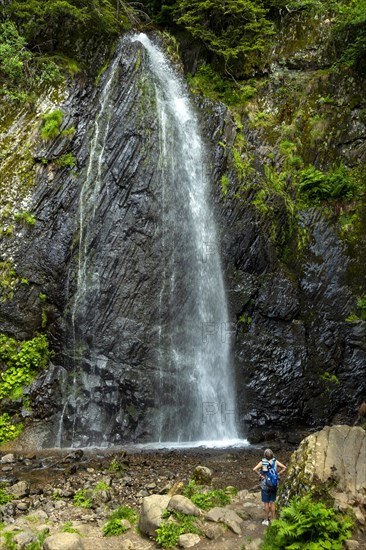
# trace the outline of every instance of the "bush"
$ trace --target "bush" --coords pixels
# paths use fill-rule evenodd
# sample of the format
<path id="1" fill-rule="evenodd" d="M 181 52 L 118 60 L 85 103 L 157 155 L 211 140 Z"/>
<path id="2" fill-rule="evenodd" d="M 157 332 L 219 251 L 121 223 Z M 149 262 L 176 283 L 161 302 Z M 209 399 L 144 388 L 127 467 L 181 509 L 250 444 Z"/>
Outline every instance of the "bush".
<path id="1" fill-rule="evenodd" d="M 91 498 L 89 498 L 87 491 L 79 489 L 76 493 L 73 498 L 73 505 L 76 506 L 84 508 L 90 508 L 92 507 L 92 503 Z"/>
<path id="2" fill-rule="evenodd" d="M 321 502 L 313 502 L 310 496 L 306 496 L 300 499 L 296 498 L 292 499 L 287 507 L 283 508 L 280 514 L 280 519 L 273 521 L 267 531 L 262 550 L 282 550 L 287 548 L 293 550 L 318 550 L 322 549 L 337 550 L 342 550 L 343 544 L 351 535 L 352 522 L 348 518 L 337 515 L 334 509 L 328 508 Z"/>
<path id="3" fill-rule="evenodd" d="M 14 23 L 10 21 L 5 22 L 0 24 L 0 75 L 3 75 L 10 83 L 15 84 L 21 82 L 25 77 L 25 64 L 31 59 L 32 55 L 25 47 L 27 41 L 18 32 Z"/>
<path id="4" fill-rule="evenodd" d="M 351 200 L 357 195 L 358 187 L 356 180 L 352 176 L 351 171 L 342 164 L 340 166 L 326 173 L 316 169 L 313 165 L 299 172 L 299 179 L 298 194 L 302 197 L 310 204 L 317 204 L 324 201 L 332 201 Z"/>
<path id="5" fill-rule="evenodd" d="M 60 134 L 60 127 L 62 123 L 63 118 L 63 114 L 61 110 L 56 110 L 51 112 L 47 113 L 42 117 L 43 123 L 41 130 L 41 136 L 44 140 L 48 140 L 53 139 Z"/>
<path id="6" fill-rule="evenodd" d="M 112 536 L 121 534 L 127 530 L 127 527 L 124 526 L 121 521 L 123 519 L 127 520 L 132 524 L 137 523 L 138 519 L 138 514 L 132 509 L 126 506 L 122 506 L 113 512 L 103 527 L 103 536 Z"/>
<path id="7" fill-rule="evenodd" d="M 202 486 L 196 485 L 195 481 L 191 480 L 185 489 L 184 494 L 198 507 L 204 510 L 208 510 L 215 506 L 223 506 L 231 502 L 231 498 L 222 490 L 214 490 L 206 492 L 202 492 Z"/>

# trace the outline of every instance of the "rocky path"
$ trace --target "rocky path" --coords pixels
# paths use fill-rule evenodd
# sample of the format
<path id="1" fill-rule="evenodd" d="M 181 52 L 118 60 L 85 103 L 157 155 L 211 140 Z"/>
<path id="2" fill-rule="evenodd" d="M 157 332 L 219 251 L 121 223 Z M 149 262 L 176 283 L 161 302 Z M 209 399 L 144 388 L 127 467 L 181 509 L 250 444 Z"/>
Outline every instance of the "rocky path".
<path id="1" fill-rule="evenodd" d="M 149 537 L 141 537 L 133 528 L 121 536 L 103 537 L 102 529 L 112 511 L 120 506 L 129 506 L 139 512 L 144 497 L 154 494 L 165 494 L 174 486 L 185 484 L 192 478 L 195 467 L 201 465 L 210 468 L 213 474 L 212 484 L 214 488 L 236 487 L 239 492 L 226 508 L 238 516 L 239 530 L 214 522 L 201 521 L 206 536 L 193 546 L 199 550 L 213 549 L 222 550 L 258 550 L 263 539 L 265 529 L 262 525 L 263 513 L 257 481 L 252 469 L 259 459 L 260 451 L 253 449 L 229 451 L 171 452 L 146 453 L 104 452 L 84 453 L 77 451 L 69 453 L 42 453 L 25 456 L 2 457 L 0 464 L 0 473 L 2 485 L 14 496 L 13 500 L 0 506 L 0 515 L 5 526 L 0 533 L 2 537 L 2 548 L 6 549 L 6 537 L 17 545 L 11 548 L 25 549 L 45 530 L 49 533 L 42 548 L 49 550 L 145 550 L 158 548 Z M 90 507 L 75 506 L 74 497 L 79 491 L 90 500 Z M 281 461 L 287 462 L 293 449 L 288 448 L 276 452 Z M 359 537 L 359 550 L 366 550 L 366 542 Z M 71 529 L 77 533 L 59 532 Z"/>

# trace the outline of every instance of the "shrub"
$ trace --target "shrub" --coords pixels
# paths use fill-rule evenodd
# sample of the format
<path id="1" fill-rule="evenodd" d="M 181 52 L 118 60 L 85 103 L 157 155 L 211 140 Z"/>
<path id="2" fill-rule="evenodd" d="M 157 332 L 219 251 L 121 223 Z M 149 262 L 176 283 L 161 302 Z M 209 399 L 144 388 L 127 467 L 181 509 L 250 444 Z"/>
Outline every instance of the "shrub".
<path id="1" fill-rule="evenodd" d="M 13 498 L 13 496 L 8 493 L 2 488 L 0 488 L 0 505 L 6 504 L 12 500 Z"/>
<path id="2" fill-rule="evenodd" d="M 63 114 L 61 110 L 56 110 L 51 112 L 47 113 L 42 117 L 43 123 L 41 130 L 41 135 L 42 139 L 47 140 L 53 139 L 60 134 L 60 127 L 62 123 L 63 118 Z"/>
<path id="3" fill-rule="evenodd" d="M 112 536 L 120 534 L 126 531 L 128 529 L 121 522 L 122 519 L 128 520 L 132 524 L 137 523 L 138 519 L 138 514 L 133 509 L 126 506 L 120 507 L 112 513 L 103 527 L 103 536 Z"/>
<path id="4" fill-rule="evenodd" d="M 32 58 L 31 53 L 25 48 L 26 40 L 21 36 L 19 34 L 14 23 L 10 21 L 0 23 L 0 75 L 2 75 L 12 84 L 19 84 L 25 77 L 24 65 Z"/>
<path id="5" fill-rule="evenodd" d="M 316 169 L 313 165 L 299 172 L 299 180 L 298 193 L 309 203 L 317 204 L 324 201 L 331 201 L 350 200 L 356 196 L 358 189 L 358 185 L 352 174 L 342 163 L 340 166 L 326 173 Z"/>
<path id="6" fill-rule="evenodd" d="M 331 508 L 327 508 L 322 502 L 313 502 L 310 495 L 300 498 L 296 498 L 292 499 L 287 507 L 283 508 L 280 514 L 280 518 L 273 521 L 267 531 L 262 550 L 282 550 L 289 547 L 293 550 L 318 550 L 322 549 L 337 550 L 342 550 L 344 541 L 351 537 L 351 533 L 352 523 L 350 519 L 336 514 L 335 510 Z"/>
<path id="7" fill-rule="evenodd" d="M 92 503 L 91 499 L 88 495 L 87 491 L 79 489 L 76 493 L 73 498 L 73 505 L 76 506 L 84 508 L 90 508 L 92 507 Z"/>
<path id="8" fill-rule="evenodd" d="M 0 444 L 7 441 L 13 440 L 19 436 L 23 429 L 23 424 L 19 423 L 15 425 L 12 424 L 10 415 L 7 413 L 3 413 L 0 417 Z"/>
<path id="9" fill-rule="evenodd" d="M 183 532 L 182 528 L 178 524 L 171 522 L 166 523 L 162 523 L 156 531 L 157 535 L 156 537 L 156 541 L 161 547 L 166 548 L 173 548 L 178 545 L 179 537 Z"/>
<path id="10" fill-rule="evenodd" d="M 76 164 L 76 159 L 73 154 L 70 152 L 61 156 L 56 159 L 55 164 L 60 167 L 66 167 L 73 168 Z"/>
<path id="11" fill-rule="evenodd" d="M 215 506 L 223 506 L 231 502 L 231 498 L 222 490 L 215 490 L 204 492 L 202 492 L 202 486 L 196 485 L 195 481 L 191 480 L 185 489 L 184 493 L 187 497 L 191 499 L 194 504 L 198 507 L 204 510 L 208 510 Z"/>

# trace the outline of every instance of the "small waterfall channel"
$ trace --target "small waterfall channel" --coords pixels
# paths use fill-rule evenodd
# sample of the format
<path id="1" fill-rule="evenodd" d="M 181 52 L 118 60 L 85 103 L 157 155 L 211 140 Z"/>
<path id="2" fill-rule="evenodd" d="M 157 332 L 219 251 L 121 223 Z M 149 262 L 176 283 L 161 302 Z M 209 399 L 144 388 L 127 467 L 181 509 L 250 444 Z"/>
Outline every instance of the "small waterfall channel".
<path id="1" fill-rule="evenodd" d="M 146 298 L 146 310 L 142 317 L 146 325 L 133 319 L 134 310 L 127 312 L 120 310 L 116 319 L 110 321 L 111 313 L 103 310 L 122 294 L 129 281 L 118 274 L 127 264 L 120 251 L 115 257 L 109 249 L 110 243 L 121 239 L 121 249 L 128 247 L 120 235 L 124 234 L 124 222 L 119 211 L 116 223 L 110 222 L 115 201 L 106 181 L 106 166 L 111 164 L 111 152 L 120 145 L 111 142 L 111 128 L 126 121 L 117 121 L 115 113 L 122 59 L 126 49 L 122 43 L 105 78 L 90 143 L 89 154 L 79 199 L 75 291 L 69 303 L 70 347 L 69 366 L 62 382 L 63 402 L 56 432 L 56 446 L 86 447 L 135 442 L 180 444 L 186 442 L 212 444 L 223 442 L 230 444 L 237 441 L 235 392 L 230 353 L 231 328 L 229 323 L 217 233 L 209 199 L 208 156 L 199 131 L 196 114 L 184 82 L 163 53 L 144 33 L 123 39 L 141 52 L 141 65 L 145 80 L 152 89 L 154 111 L 153 116 L 158 135 L 154 199 L 159 205 L 154 230 L 149 237 L 158 253 L 158 275 L 148 272 L 148 262 L 144 279 L 157 278 L 159 288 Z M 147 325 L 151 326 L 147 356 L 147 383 L 151 394 L 148 403 L 137 406 L 127 405 L 126 396 L 133 395 L 133 386 L 140 387 L 141 363 L 128 360 L 128 353 L 117 353 L 134 334 L 133 352 L 139 348 Z M 140 419 L 130 440 L 117 435 L 127 425 L 126 412 L 137 408 Z M 119 178 L 121 188 L 127 186 L 123 168 L 117 162 L 111 166 L 115 179 Z M 108 275 L 109 265 L 122 265 L 113 280 Z M 136 82 L 126 85 L 126 101 L 132 97 Z M 101 245 L 97 240 L 104 232 L 107 236 Z M 142 436 L 138 435 L 140 424 L 146 424 Z M 147 179 L 140 162 L 141 180 Z M 112 355 L 116 358 L 113 367 L 109 367 Z M 128 262 L 133 263 L 129 252 Z"/>

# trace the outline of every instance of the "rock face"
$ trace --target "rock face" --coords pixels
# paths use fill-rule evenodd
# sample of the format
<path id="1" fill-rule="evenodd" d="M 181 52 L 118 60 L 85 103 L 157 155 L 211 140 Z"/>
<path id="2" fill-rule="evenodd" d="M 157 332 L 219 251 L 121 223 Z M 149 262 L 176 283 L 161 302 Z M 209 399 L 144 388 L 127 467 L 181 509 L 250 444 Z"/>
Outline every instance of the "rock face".
<path id="1" fill-rule="evenodd" d="M 55 353 L 50 369 L 37 380 L 29 391 L 33 420 L 39 420 L 42 428 L 34 426 L 32 445 L 55 446 L 110 444 L 147 440 L 152 432 L 153 413 L 158 405 L 158 389 L 153 385 L 159 362 L 157 321 L 164 275 L 160 236 L 161 192 L 159 166 L 159 136 L 153 88 L 143 71 L 145 52 L 137 45 L 125 40 L 98 87 L 82 77 L 65 91 L 60 107 L 65 114 L 61 130 L 76 127 L 72 138 L 61 135 L 49 143 L 41 143 L 33 127 L 25 140 L 34 160 L 35 184 L 24 205 L 37 217 L 35 227 L 17 227 L 13 239 L 2 239 L 0 246 L 1 258 L 11 260 L 22 283 L 0 305 L 1 330 L 20 339 L 32 337 L 36 331 L 47 330 Z M 359 297 L 366 293 L 363 262 L 365 245 L 358 241 L 351 246 L 342 240 L 337 223 L 316 207 L 302 211 L 299 223 L 306 237 L 303 249 L 287 247 L 289 260 L 272 237 L 289 231 L 284 201 L 274 205 L 275 222 L 259 215 L 252 203 L 268 155 L 279 144 L 266 134 L 264 126 L 254 125 L 248 113 L 241 117 L 242 132 L 223 104 L 197 99 L 202 127 L 211 145 L 209 165 L 213 181 L 212 193 L 220 234 L 221 253 L 230 308 L 232 340 L 232 366 L 236 375 L 238 423 L 242 434 L 256 440 L 298 430 L 318 427 L 337 419 L 352 421 L 365 394 L 366 321 L 345 322 L 355 308 Z M 279 90 L 294 83 L 301 88 L 306 80 L 312 99 L 331 95 L 337 106 L 336 117 L 329 120 L 337 129 L 327 132 L 321 141 L 313 131 L 313 142 L 298 145 L 306 162 L 319 162 L 325 167 L 341 157 L 350 167 L 365 158 L 364 88 L 362 78 L 348 77 L 339 82 L 335 74 L 323 75 L 330 63 L 327 50 L 322 47 L 320 58 L 307 43 L 297 41 L 301 21 L 292 21 L 288 43 L 275 50 L 271 73 L 256 100 L 259 106 L 290 126 Z M 247 175 L 240 179 L 229 158 L 237 135 L 243 133 L 256 171 L 251 175 L 253 187 L 242 192 Z M 77 160 L 76 168 L 58 167 L 56 160 L 69 149 Z M 225 197 L 220 188 L 221 177 L 227 173 L 231 184 Z M 16 135 L 24 119 L 22 114 L 7 131 Z M 96 183 L 85 190 L 85 181 L 94 177 Z M 40 103 L 37 117 L 51 105 Z M 312 116 L 320 105 L 311 99 Z M 101 149 L 105 150 L 103 164 L 97 163 Z M 278 169 L 284 159 L 274 158 L 273 163 Z M 104 125 L 97 117 L 104 108 Z M 20 185 L 23 175 L 15 174 L 14 178 Z M 321 48 L 322 35 L 315 40 Z M 104 184 L 97 184 L 98 172 Z M 324 71 L 315 78 L 313 71 Z"/>
<path id="2" fill-rule="evenodd" d="M 366 432 L 361 427 L 338 426 L 326 427 L 322 430 L 311 435 L 302 441 L 299 447 L 292 457 L 289 465 L 283 499 L 291 498 L 291 496 L 307 494 L 311 488 L 321 485 L 329 489 L 335 500 L 335 505 L 343 511 L 350 507 L 354 509 L 357 517 L 364 520 L 364 508 L 366 501 L 366 470 L 365 466 L 366 446 Z"/>

